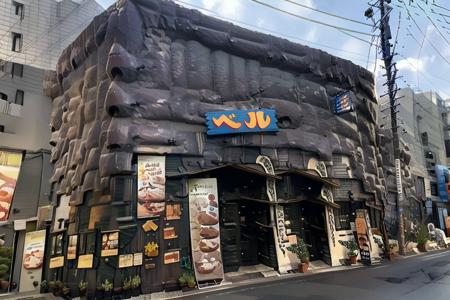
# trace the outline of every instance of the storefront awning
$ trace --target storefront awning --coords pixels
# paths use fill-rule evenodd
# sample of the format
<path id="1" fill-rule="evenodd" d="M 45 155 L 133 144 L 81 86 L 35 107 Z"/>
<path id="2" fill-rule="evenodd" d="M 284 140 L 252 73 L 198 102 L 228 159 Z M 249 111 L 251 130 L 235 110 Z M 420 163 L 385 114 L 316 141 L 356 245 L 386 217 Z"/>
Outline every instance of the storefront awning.
<path id="1" fill-rule="evenodd" d="M 314 171 L 304 170 L 293 168 L 293 169 L 278 171 L 277 170 L 276 175 L 280 175 L 291 174 L 302 176 L 318 182 L 321 182 L 325 184 L 329 185 L 333 187 L 340 187 L 340 185 L 330 179 L 321 177 L 315 172 Z"/>
<path id="2" fill-rule="evenodd" d="M 180 173 L 174 173 L 166 172 L 166 176 L 170 178 L 186 176 L 192 176 L 204 173 L 206 173 L 223 169 L 230 168 L 242 171 L 251 174 L 268 178 L 279 180 L 282 178 L 276 175 L 267 174 L 261 166 L 254 164 L 225 164 L 218 166 L 201 169 L 198 169 Z"/>

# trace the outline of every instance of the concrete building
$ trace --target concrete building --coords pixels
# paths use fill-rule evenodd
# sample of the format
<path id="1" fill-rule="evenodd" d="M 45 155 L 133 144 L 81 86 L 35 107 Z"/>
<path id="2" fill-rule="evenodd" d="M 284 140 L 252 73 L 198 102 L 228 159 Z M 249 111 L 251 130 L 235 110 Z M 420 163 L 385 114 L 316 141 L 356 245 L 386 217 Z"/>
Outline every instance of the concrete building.
<path id="1" fill-rule="evenodd" d="M 8 183 L 15 182 L 11 197 L 0 204 L 6 215 L 0 216 L 0 231 L 5 234 L 6 246 L 14 246 L 16 249 L 11 280 L 17 282 L 21 291 L 34 289 L 32 282 L 41 277 L 33 273 L 34 280 L 21 280 L 21 275 L 27 272 L 21 272 L 22 256 L 26 233 L 32 228 L 45 228 L 45 223 L 39 222 L 39 218 L 49 218 L 50 208 L 42 209 L 49 205 L 50 189 L 48 182 L 52 169 L 49 160 L 49 154 L 51 131 L 49 126 L 52 103 L 51 99 L 43 94 L 44 70 L 55 70 L 57 61 L 63 49 L 72 42 L 94 17 L 103 11 L 102 7 L 93 0 L 77 1 L 73 0 L 0 0 L 0 156 L 7 157 L 11 154 L 21 154 L 22 160 L 17 178 L 8 177 L 6 181 L 0 179 L 0 189 L 5 189 Z M 0 173 L 5 170 L 12 166 L 0 166 Z"/>
<path id="2" fill-rule="evenodd" d="M 448 196 L 446 191 L 440 193 L 440 172 L 446 172 L 447 167 L 446 136 L 448 127 L 445 123 L 447 118 L 445 102 L 436 92 L 416 92 L 409 88 L 403 88 L 398 93 L 398 97 L 403 97 L 398 102 L 398 114 L 399 134 L 404 150 L 408 151 L 411 156 L 408 170 L 403 175 L 403 181 L 411 181 L 411 185 L 406 184 L 406 193 L 410 196 L 405 200 L 406 209 L 405 218 L 415 223 L 421 220 L 428 222 L 434 222 L 436 226 L 445 229 L 444 219 L 447 215 Z M 390 119 L 387 98 L 382 98 L 380 102 L 380 126 L 390 129 Z"/>

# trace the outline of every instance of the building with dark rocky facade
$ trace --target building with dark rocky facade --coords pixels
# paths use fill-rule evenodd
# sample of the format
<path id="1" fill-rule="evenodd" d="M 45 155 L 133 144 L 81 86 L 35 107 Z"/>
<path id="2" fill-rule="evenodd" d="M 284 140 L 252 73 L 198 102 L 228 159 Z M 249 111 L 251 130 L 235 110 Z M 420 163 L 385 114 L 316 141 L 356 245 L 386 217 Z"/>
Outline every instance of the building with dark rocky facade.
<path id="1" fill-rule="evenodd" d="M 54 198 L 69 197 L 70 212 L 66 226 L 53 231 L 52 236 L 63 235 L 65 243 L 73 236 L 77 236 L 76 257 L 68 260 L 64 249 L 64 266 L 50 269 L 48 280 L 62 279 L 75 287 L 80 280 L 100 283 L 109 278 L 118 287 L 128 276 L 141 275 L 143 293 L 175 289 L 186 262 L 191 260 L 198 278 L 219 266 L 215 260 L 219 259 L 225 272 L 238 270 L 241 266 L 263 264 L 281 272 L 297 268 L 298 259 L 285 249 L 291 240 L 304 239 L 309 247 L 311 260 L 322 260 L 331 265 L 340 265 L 346 257 L 346 251 L 338 241 L 353 239 L 352 225 L 355 209 L 367 209 L 373 228 L 381 228 L 381 210 L 385 204 L 386 182 L 396 178 L 384 175 L 381 145 L 384 141 L 376 126 L 378 109 L 373 74 L 349 61 L 276 37 L 248 30 L 179 6 L 169 1 L 147 0 L 120 1 L 95 19 L 73 44 L 63 52 L 55 73 L 49 73 L 45 82 L 47 94 L 53 98 L 51 154 L 54 171 L 51 181 Z M 216 183 L 217 193 L 211 192 L 208 197 L 206 216 L 194 221 L 188 217 L 194 188 L 190 184 L 196 179 L 209 179 Z M 202 230 L 208 227 L 199 246 L 204 255 L 199 260 L 191 255 L 199 249 L 191 239 L 197 220 Z M 353 102 L 354 111 L 339 115 L 335 113 L 335 101 L 343 95 Z M 119 232 L 118 247 L 107 255 L 104 242 L 117 241 L 109 232 Z M 125 267 L 120 257 L 127 254 L 144 259 Z M 206 125 L 215 126 L 232 134 L 211 134 Z M 369 240 L 372 258 L 379 255 L 370 231 Z M 254 129 L 243 134 L 240 126 Z M 212 261 L 208 251 L 219 253 Z M 263 131 L 270 122 L 273 131 Z M 94 294 L 95 286 L 90 284 L 89 293 Z M 219 223 L 220 235 L 213 227 Z M 215 241 L 203 241 L 214 236 Z"/>

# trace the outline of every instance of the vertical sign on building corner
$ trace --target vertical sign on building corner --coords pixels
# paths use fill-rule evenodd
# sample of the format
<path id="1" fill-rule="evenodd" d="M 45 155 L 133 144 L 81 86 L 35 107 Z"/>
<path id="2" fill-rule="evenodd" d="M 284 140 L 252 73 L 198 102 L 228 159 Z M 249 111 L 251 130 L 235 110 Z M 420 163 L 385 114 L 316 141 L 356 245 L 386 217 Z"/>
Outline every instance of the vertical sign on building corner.
<path id="1" fill-rule="evenodd" d="M 400 159 L 395 159 L 395 164 L 396 178 L 396 182 L 398 197 L 398 202 L 401 203 L 402 203 L 403 197 L 402 178 L 401 173 L 401 166 Z"/>

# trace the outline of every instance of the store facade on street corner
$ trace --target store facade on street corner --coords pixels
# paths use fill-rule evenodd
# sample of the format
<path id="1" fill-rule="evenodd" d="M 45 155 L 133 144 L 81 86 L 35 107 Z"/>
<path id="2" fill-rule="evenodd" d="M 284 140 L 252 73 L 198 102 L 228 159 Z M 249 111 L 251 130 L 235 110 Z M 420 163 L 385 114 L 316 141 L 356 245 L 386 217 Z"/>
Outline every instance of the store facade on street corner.
<path id="1" fill-rule="evenodd" d="M 53 100 L 51 154 L 54 171 L 51 179 L 53 198 L 67 200 L 70 209 L 62 221 L 55 220 L 46 245 L 47 260 L 59 262 L 45 274 L 46 279 L 75 283 L 88 280 L 88 293 L 93 296 L 96 287 L 107 279 L 117 286 L 130 276 L 140 275 L 143 294 L 177 289 L 180 276 L 189 264 L 193 267 L 199 288 L 219 284 L 227 272 L 238 271 L 240 267 L 261 264 L 281 273 L 297 269 L 299 261 L 286 247 L 302 238 L 308 246 L 311 261 L 321 260 L 331 266 L 340 266 L 347 257 L 347 251 L 339 242 L 359 238 L 366 263 L 379 258 L 379 249 L 372 236 L 381 232 L 381 210 L 396 211 L 386 199 L 387 184 L 395 184 L 395 172 L 385 173 L 382 166 L 395 164 L 389 155 L 382 155 L 381 149 L 390 141 L 376 127 L 378 109 L 373 75 L 367 70 L 324 52 L 261 33 L 251 31 L 179 6 L 169 1 L 147 0 L 129 0 L 119 2 L 97 17 L 61 55 L 56 72 L 47 73 L 44 90 Z M 62 252 L 48 250 L 57 247 L 59 238 L 64 242 Z M 63 264 L 54 257 L 65 256 Z"/>

